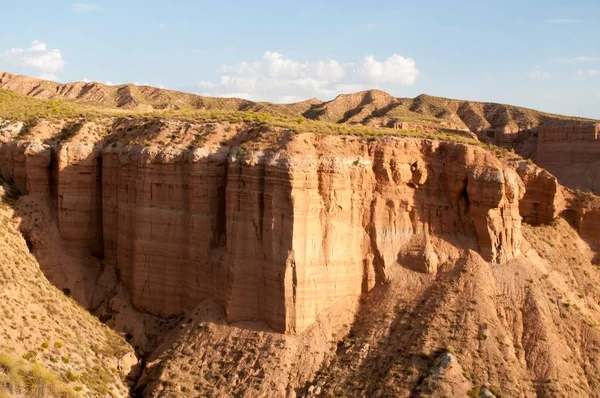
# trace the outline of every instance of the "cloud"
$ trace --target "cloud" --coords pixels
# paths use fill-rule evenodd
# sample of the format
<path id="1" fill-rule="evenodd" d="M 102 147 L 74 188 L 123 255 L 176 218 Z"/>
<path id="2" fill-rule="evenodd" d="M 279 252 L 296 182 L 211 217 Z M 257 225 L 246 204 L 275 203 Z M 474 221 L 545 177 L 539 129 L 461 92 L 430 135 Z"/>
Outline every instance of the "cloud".
<path id="1" fill-rule="evenodd" d="M 341 63 L 335 60 L 322 60 L 310 62 L 303 62 L 286 58 L 280 53 L 267 51 L 261 59 L 254 61 L 245 61 L 232 65 L 224 65 L 219 69 L 220 77 L 217 81 L 200 81 L 199 88 L 212 90 L 201 94 L 220 96 L 235 96 L 249 99 L 282 102 L 293 102 L 314 97 L 321 98 L 329 98 L 343 92 L 353 92 L 373 88 L 393 88 L 399 86 L 411 86 L 419 75 L 415 60 L 395 54 L 380 62 L 370 55 L 357 63 Z"/>
<path id="2" fill-rule="evenodd" d="M 142 82 L 136 81 L 135 81 L 131 84 L 138 86 L 146 86 L 153 87 L 161 89 L 164 89 L 165 87 L 162 83 L 156 82 L 158 83 L 151 83 L 147 81 Z"/>
<path id="3" fill-rule="evenodd" d="M 553 60 L 553 62 L 563 64 L 573 64 L 592 63 L 599 62 L 600 58 L 591 57 L 587 56 L 577 56 L 579 57 L 561 58 L 560 58 Z"/>
<path id="4" fill-rule="evenodd" d="M 55 74 L 47 73 L 43 73 L 38 77 L 44 80 L 54 81 L 58 81 L 58 79 L 56 75 Z"/>
<path id="5" fill-rule="evenodd" d="M 416 79 L 419 73 L 415 61 L 411 58 L 406 58 L 395 54 L 382 62 L 376 61 L 373 56 L 367 56 L 363 61 L 361 69 L 363 74 L 376 83 L 389 83 L 405 85 L 412 85 Z"/>
<path id="6" fill-rule="evenodd" d="M 600 70 L 594 69 L 590 69 L 586 70 L 580 70 L 577 72 L 577 76 L 585 77 L 588 78 L 595 77 L 600 75 Z"/>
<path id="7" fill-rule="evenodd" d="M 42 78 L 56 80 L 56 74 L 62 71 L 66 63 L 59 49 L 48 49 L 46 43 L 34 40 L 28 49 L 18 48 L 13 48 L 0 53 L 0 64 L 6 64 L 11 67 L 18 68 L 23 68 L 37 71 Z"/>
<path id="8" fill-rule="evenodd" d="M 98 5 L 89 3 L 73 3 L 72 5 L 71 3 L 71 8 L 75 13 L 84 14 L 91 14 L 98 11 L 103 10 L 101 9 L 103 8 Z"/>
<path id="9" fill-rule="evenodd" d="M 581 21 L 576 19 L 570 18 L 554 18 L 552 19 L 546 19 L 545 22 L 551 24 L 572 24 L 581 22 Z"/>
<path id="10" fill-rule="evenodd" d="M 85 77 L 79 81 L 86 83 L 90 83 L 92 82 L 99 83 L 110 86 L 118 85 L 109 80 L 104 81 L 94 80 Z M 133 83 L 136 84 L 138 83 Z"/>
<path id="11" fill-rule="evenodd" d="M 532 80 L 544 80 L 548 79 L 552 76 L 551 73 L 544 71 L 536 70 L 538 71 L 530 72 L 528 75 L 528 77 Z"/>

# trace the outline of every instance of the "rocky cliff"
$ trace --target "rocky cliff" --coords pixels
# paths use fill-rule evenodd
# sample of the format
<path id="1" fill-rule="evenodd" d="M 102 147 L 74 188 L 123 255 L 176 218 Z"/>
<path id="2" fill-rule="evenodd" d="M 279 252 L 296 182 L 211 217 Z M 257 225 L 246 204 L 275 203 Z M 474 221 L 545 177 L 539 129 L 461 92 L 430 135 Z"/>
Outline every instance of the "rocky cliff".
<path id="1" fill-rule="evenodd" d="M 116 267 L 138 310 L 165 315 L 177 314 L 190 310 L 207 297 L 225 306 L 228 321 L 262 320 L 277 331 L 296 333 L 303 331 L 335 301 L 351 298 L 357 301 L 361 293 L 390 280 L 390 269 L 403 265 L 424 273 L 435 272 L 438 254 L 426 243 L 432 235 L 461 240 L 477 249 L 486 261 L 502 263 L 518 256 L 521 242 L 519 201 L 525 194 L 524 185 L 516 172 L 479 147 L 456 143 L 392 137 L 369 141 L 364 138 L 291 133 L 283 130 L 262 133 L 261 137 L 242 144 L 235 140 L 249 133 L 247 127 L 237 126 L 227 145 L 219 132 L 204 146 L 171 145 L 123 146 L 110 138 L 136 126 L 120 127 L 100 138 L 98 123 L 81 123 L 68 141 L 44 144 L 31 132 L 20 140 L 22 123 L 4 125 L 0 161 L 2 175 L 12 180 L 23 193 L 47 195 L 54 201 L 61 238 L 71 246 L 87 248 L 107 265 Z M 278 136 L 279 143 L 272 147 L 272 136 Z M 62 132 L 59 125 L 45 130 Z"/>
<path id="2" fill-rule="evenodd" d="M 564 184 L 573 189 L 578 189 L 598 193 L 600 189 L 600 164 L 597 157 L 600 152 L 600 123 L 594 122 L 555 122 L 544 123 L 539 129 L 537 140 L 537 149 L 535 153 L 535 159 L 537 164 L 551 172 Z"/>
<path id="3" fill-rule="evenodd" d="M 547 171 L 525 161 L 519 161 L 514 166 L 525 186 L 525 194 L 520 202 L 520 214 L 525 222 L 534 225 L 548 224 L 557 218 L 566 206 L 563 190 L 555 177 Z"/>

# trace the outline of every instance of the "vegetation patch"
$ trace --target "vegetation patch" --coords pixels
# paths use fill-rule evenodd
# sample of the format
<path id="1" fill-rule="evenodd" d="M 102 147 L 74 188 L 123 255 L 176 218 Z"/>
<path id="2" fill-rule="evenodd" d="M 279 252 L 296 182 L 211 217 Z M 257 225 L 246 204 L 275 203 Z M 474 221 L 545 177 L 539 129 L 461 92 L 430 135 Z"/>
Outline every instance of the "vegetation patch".
<path id="1" fill-rule="evenodd" d="M 0 396 L 7 397 L 19 397 L 23 396 L 32 397 L 72 397 L 76 396 L 74 390 L 69 386 L 58 376 L 54 373 L 46 369 L 40 364 L 36 362 L 30 363 L 24 361 L 5 353 L 0 353 Z"/>

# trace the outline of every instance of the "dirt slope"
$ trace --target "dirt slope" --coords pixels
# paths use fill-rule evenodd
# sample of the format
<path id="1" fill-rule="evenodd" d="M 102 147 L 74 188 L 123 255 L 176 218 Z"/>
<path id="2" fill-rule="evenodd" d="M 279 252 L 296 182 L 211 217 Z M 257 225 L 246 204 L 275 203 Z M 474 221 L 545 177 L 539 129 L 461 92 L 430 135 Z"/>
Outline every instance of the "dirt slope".
<path id="1" fill-rule="evenodd" d="M 108 395 L 116 397 L 126 396 L 129 389 L 125 380 L 131 370 L 131 366 L 137 363 L 133 350 L 124 339 L 87 312 L 68 296 L 69 291 L 60 291 L 47 280 L 29 249 L 19 230 L 20 220 L 13 218 L 13 209 L 3 201 L 0 205 L 0 307 L 1 313 L 0 336 L 0 395 L 8 397 L 31 396 L 82 396 L 95 397 Z M 0 184 L 1 199 L 10 201 L 9 186 Z"/>
<path id="2" fill-rule="evenodd" d="M 353 325 L 336 323 L 336 318 L 324 318 L 301 336 L 285 336 L 262 331 L 254 325 L 225 326 L 220 311 L 206 302 L 190 316 L 180 320 L 182 333 L 176 332 L 147 369 L 145 396 L 226 396 L 235 395 L 257 397 L 280 396 L 340 396 L 357 397 L 438 396 L 478 396 L 485 389 L 504 397 L 597 396 L 600 386 L 598 351 L 600 347 L 600 310 L 598 306 L 600 274 L 591 261 L 595 254 L 566 221 L 560 220 L 553 225 L 524 228 L 523 258 L 490 268 L 476 253 L 454 249 L 446 242 L 436 242 L 447 250 L 448 258 L 438 276 L 419 276 L 399 268 L 391 284 L 380 286 L 364 297 Z M 448 365 L 448 352 L 453 358 Z"/>

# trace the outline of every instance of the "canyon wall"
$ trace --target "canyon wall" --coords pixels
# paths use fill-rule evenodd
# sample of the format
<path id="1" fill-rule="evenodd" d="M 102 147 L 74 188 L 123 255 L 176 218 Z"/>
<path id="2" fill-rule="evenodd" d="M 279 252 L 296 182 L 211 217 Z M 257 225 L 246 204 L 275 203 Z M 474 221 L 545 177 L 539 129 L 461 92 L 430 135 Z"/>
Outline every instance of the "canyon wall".
<path id="1" fill-rule="evenodd" d="M 519 161 L 514 166 L 525 186 L 525 194 L 519 203 L 520 213 L 526 223 L 533 225 L 539 225 L 552 223 L 566 207 L 566 202 L 562 192 L 563 190 L 556 178 L 545 170 L 525 161 Z"/>
<path id="2" fill-rule="evenodd" d="M 573 189 L 579 189 L 596 193 L 600 193 L 600 123 L 572 121 L 554 121 L 541 124 L 538 130 L 538 137 L 535 158 L 537 164 L 556 176 L 561 183 Z"/>
<path id="3" fill-rule="evenodd" d="M 318 314 L 340 299 L 358 299 L 360 294 L 392 278 L 392 267 L 404 266 L 425 273 L 435 272 L 438 257 L 428 240 L 432 236 L 471 242 L 486 261 L 502 263 L 518 256 L 521 240 L 519 202 L 526 190 L 517 173 L 480 147 L 456 143 L 414 139 L 386 138 L 370 141 L 356 137 L 322 136 L 306 133 L 289 135 L 274 150 L 260 144 L 245 150 L 223 145 L 188 148 L 143 146 L 123 147 L 72 140 L 50 147 L 38 141 L 6 141 L 0 147 L 0 171 L 24 193 L 48 195 L 55 200 L 58 225 L 62 238 L 76 246 L 88 247 L 109 266 L 115 266 L 137 309 L 166 316 L 190 310 L 208 297 L 225 306 L 228 321 L 261 320 L 280 332 L 299 333 L 312 324 Z"/>

